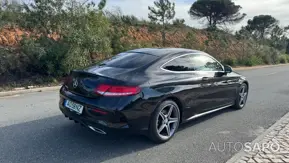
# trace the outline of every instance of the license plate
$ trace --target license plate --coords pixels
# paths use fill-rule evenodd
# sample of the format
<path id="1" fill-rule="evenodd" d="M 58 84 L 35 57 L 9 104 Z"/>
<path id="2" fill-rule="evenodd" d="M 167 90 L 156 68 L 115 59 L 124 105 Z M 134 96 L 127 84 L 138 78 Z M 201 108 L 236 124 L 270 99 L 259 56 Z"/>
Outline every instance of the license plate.
<path id="1" fill-rule="evenodd" d="M 70 109 L 70 110 L 76 112 L 78 114 L 82 114 L 84 106 L 76 103 L 69 100 L 66 100 L 64 105 L 66 105 L 64 106 Z"/>

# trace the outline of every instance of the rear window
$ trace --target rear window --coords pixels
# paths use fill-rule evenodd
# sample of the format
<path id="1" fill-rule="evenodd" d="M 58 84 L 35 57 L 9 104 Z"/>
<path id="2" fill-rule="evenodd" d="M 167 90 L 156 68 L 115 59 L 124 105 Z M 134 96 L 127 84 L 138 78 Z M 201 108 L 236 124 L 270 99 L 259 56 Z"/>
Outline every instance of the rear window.
<path id="1" fill-rule="evenodd" d="M 115 56 L 110 59 L 103 61 L 100 65 L 109 67 L 122 68 L 137 68 L 149 63 L 150 63 L 157 59 L 157 56 L 147 54 L 139 53 L 121 53 Z"/>

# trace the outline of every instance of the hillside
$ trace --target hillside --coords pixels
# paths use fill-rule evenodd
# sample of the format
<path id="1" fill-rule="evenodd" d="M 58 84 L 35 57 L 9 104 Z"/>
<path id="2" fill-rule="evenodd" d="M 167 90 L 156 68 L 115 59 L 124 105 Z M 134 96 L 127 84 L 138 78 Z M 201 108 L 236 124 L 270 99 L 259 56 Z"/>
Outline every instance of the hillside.
<path id="1" fill-rule="evenodd" d="M 39 85 L 55 83 L 60 79 L 70 73 L 71 70 L 86 67 L 124 51 L 138 48 L 155 47 L 177 47 L 201 50 L 211 54 L 225 64 L 233 66 L 251 66 L 255 65 L 285 63 L 288 61 L 288 56 L 283 55 L 271 45 L 257 40 L 252 37 L 241 37 L 226 32 L 219 29 L 197 29 L 187 26 L 182 22 L 170 24 L 166 24 L 164 28 L 166 35 L 165 43 L 163 46 L 162 32 L 163 26 L 158 23 L 138 19 L 133 16 L 115 14 L 115 13 L 106 14 L 95 6 L 73 5 L 73 9 L 69 10 L 64 6 L 61 12 L 58 11 L 51 15 L 46 11 L 50 8 L 55 12 L 54 7 L 44 3 L 49 8 L 41 8 L 29 10 L 25 12 L 7 9 L 2 12 L 2 16 L 5 20 L 0 29 L 0 89 L 4 87 L 13 87 L 31 85 Z M 31 9 L 36 6 L 30 5 Z"/>
<path id="2" fill-rule="evenodd" d="M 237 40 L 234 36 L 222 32 L 218 33 L 209 32 L 205 30 L 192 29 L 186 28 L 178 28 L 174 27 L 168 32 L 166 36 L 167 42 L 166 46 L 171 47 L 187 48 L 200 50 L 205 51 L 218 58 L 222 60 L 229 58 L 233 59 L 243 55 L 242 49 L 250 45 L 244 40 Z M 157 31 L 152 31 L 147 27 L 129 27 L 128 32 L 128 37 L 125 38 L 131 43 L 137 44 L 141 44 L 156 47 L 162 47 L 161 36 L 161 32 Z"/>
<path id="3" fill-rule="evenodd" d="M 21 39 L 22 41 L 23 36 L 27 36 L 29 37 L 32 33 L 32 32 L 18 28 L 14 27 L 2 27 L 0 30 L 0 46 L 7 47 L 19 47 L 20 43 Z M 47 36 L 56 40 L 59 38 L 58 35 L 49 35 Z"/>
<path id="4" fill-rule="evenodd" d="M 167 33 L 166 38 L 167 47 L 181 47 L 195 49 L 205 51 L 209 53 L 219 59 L 224 61 L 229 59 L 236 60 L 249 55 L 248 52 L 249 50 L 251 55 L 254 55 L 253 50 L 256 50 L 252 43 L 247 40 L 240 40 L 236 39 L 233 35 L 222 32 L 209 32 L 205 30 L 192 29 L 188 28 L 180 28 L 174 27 Z M 157 30 L 153 30 L 148 27 L 144 26 L 131 26 L 125 28 L 125 34 L 120 39 L 123 44 L 127 44 L 131 45 L 131 48 L 152 47 L 162 47 L 161 38 L 161 33 Z M 4 47 L 11 47 L 18 48 L 23 37 L 24 36 L 30 36 L 31 32 L 23 30 L 16 28 L 7 27 L 0 30 L 0 45 Z M 56 40 L 60 37 L 56 35 L 53 35 L 50 37 Z"/>

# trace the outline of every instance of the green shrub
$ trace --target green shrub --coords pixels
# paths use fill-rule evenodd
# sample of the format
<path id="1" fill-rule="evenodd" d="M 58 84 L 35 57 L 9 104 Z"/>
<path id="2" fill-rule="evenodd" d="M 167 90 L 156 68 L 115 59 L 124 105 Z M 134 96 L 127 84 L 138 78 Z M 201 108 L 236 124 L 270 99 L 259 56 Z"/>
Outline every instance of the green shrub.
<path id="1" fill-rule="evenodd" d="M 42 63 L 43 59 L 46 55 L 46 51 L 45 47 L 41 45 L 41 44 L 37 39 L 31 38 L 25 38 L 20 42 L 21 46 L 20 47 L 21 55 L 25 56 L 27 59 L 27 71 L 30 71 L 28 72 L 33 73 L 46 74 L 46 71 L 44 67 L 42 66 L 46 63 Z"/>
<path id="2" fill-rule="evenodd" d="M 222 62 L 224 65 L 237 66 L 238 64 L 237 60 L 234 58 L 226 58 L 228 59 L 224 59 Z"/>
<path id="3" fill-rule="evenodd" d="M 185 25 L 185 20 L 184 19 L 180 19 L 176 18 L 178 19 L 173 20 L 173 26 L 180 27 L 184 27 Z"/>
<path id="4" fill-rule="evenodd" d="M 64 74 L 68 74 L 71 70 L 76 69 L 82 68 L 87 66 L 91 64 L 92 61 L 90 59 L 88 50 L 79 48 L 80 47 L 71 47 L 71 48 L 68 52 L 64 59 L 63 59 L 61 64 L 62 66 L 62 73 Z"/>
<path id="5" fill-rule="evenodd" d="M 121 52 L 125 51 L 129 48 L 127 47 L 131 44 L 129 44 L 121 40 L 124 36 L 127 36 L 127 32 L 126 29 L 122 29 L 120 28 L 114 27 L 112 31 L 110 33 L 110 40 L 112 51 L 113 54 L 117 54 Z"/>
<path id="6" fill-rule="evenodd" d="M 22 40 L 21 45 L 22 54 L 28 58 L 27 66 L 28 64 L 27 70 L 34 74 L 45 75 L 57 77 L 62 76 L 68 74 L 70 70 L 86 66 L 86 65 L 90 64 L 90 57 L 88 49 L 82 48 L 76 45 L 68 44 L 63 41 L 56 41 L 47 37 L 42 37 L 35 39 L 26 39 Z"/>
<path id="7" fill-rule="evenodd" d="M 21 77 L 24 76 L 26 76 L 28 72 L 26 67 L 31 63 L 27 61 L 29 60 L 27 57 L 20 54 L 15 50 L 14 49 L 4 48 L 0 48 L 0 78 L 6 78 L 9 76 L 13 76 L 13 75 Z"/>
<path id="8" fill-rule="evenodd" d="M 254 56 L 251 56 L 247 58 L 241 60 L 240 59 L 238 63 L 241 65 L 250 66 L 260 65 L 264 63 L 262 59 L 262 58 L 252 55 Z"/>
<path id="9" fill-rule="evenodd" d="M 136 26 L 140 24 L 140 22 L 138 18 L 133 15 L 122 15 L 121 18 L 122 22 L 127 25 L 132 26 Z"/>
<path id="10" fill-rule="evenodd" d="M 184 48 L 188 48 L 191 49 L 195 48 L 194 46 L 197 41 L 197 40 L 196 36 L 194 32 L 190 31 L 191 32 L 188 32 L 185 39 L 182 43 L 182 47 Z"/>
<path id="11" fill-rule="evenodd" d="M 284 54 L 282 55 L 280 55 L 279 58 L 279 62 L 282 64 L 288 63 L 289 59 L 288 61 L 289 58 L 288 55 Z"/>
<path id="12" fill-rule="evenodd" d="M 54 40 L 47 37 L 42 37 L 38 38 L 29 38 L 31 39 L 26 38 L 21 41 L 21 47 L 22 55 L 26 56 L 28 59 L 28 65 L 27 69 L 30 73 L 35 74 L 44 75 L 55 76 L 59 76 L 63 75 L 63 65 L 61 64 L 65 58 L 66 53 L 67 54 L 69 46 L 62 43 Z"/>
<path id="13" fill-rule="evenodd" d="M 268 55 L 263 55 L 262 58 L 262 62 L 263 60 L 264 64 L 268 64 L 268 65 L 273 63 L 272 58 Z"/>
<path id="14" fill-rule="evenodd" d="M 271 64 L 277 64 L 279 63 L 279 59 L 280 53 L 279 51 L 271 47 L 266 47 L 268 48 L 264 48 L 263 53 L 264 55 L 268 55 L 271 59 Z"/>

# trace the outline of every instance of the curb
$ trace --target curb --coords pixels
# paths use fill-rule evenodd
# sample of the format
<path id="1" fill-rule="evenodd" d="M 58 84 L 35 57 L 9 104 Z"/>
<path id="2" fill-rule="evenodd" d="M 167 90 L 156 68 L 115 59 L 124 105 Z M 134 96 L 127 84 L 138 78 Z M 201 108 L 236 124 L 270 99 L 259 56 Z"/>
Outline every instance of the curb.
<path id="1" fill-rule="evenodd" d="M 20 94 L 31 93 L 35 92 L 50 91 L 58 90 L 62 87 L 60 86 L 55 86 L 51 87 L 47 87 L 35 88 L 31 89 L 19 90 L 4 92 L 0 92 L 0 97 L 11 96 Z"/>
<path id="2" fill-rule="evenodd" d="M 289 65 L 289 63 L 285 63 L 287 64 L 283 64 L 271 65 L 267 65 L 259 66 L 245 67 L 233 67 L 233 70 L 246 70 L 259 69 L 263 68 L 278 67 L 285 66 Z"/>
<path id="3" fill-rule="evenodd" d="M 289 112 L 287 113 L 277 121 L 263 133 L 250 143 L 253 144 L 254 144 L 262 141 L 266 135 L 267 135 L 272 131 L 286 119 L 289 117 Z M 244 150 L 242 150 L 236 154 L 227 161 L 226 163 L 235 163 L 241 159 L 241 158 L 247 154 Z"/>

